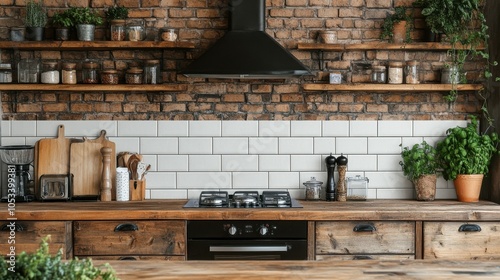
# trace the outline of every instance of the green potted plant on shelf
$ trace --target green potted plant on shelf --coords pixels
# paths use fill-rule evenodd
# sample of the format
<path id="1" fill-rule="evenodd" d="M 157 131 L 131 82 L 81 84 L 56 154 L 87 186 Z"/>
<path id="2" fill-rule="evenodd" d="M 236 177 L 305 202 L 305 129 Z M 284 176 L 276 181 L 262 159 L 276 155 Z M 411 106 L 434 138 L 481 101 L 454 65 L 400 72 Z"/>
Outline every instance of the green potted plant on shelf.
<path id="1" fill-rule="evenodd" d="M 73 20 L 73 21 L 77 28 L 77 32 L 78 40 L 83 41 L 93 41 L 94 39 L 95 26 L 103 24 L 103 19 L 98 12 L 90 8 L 86 7 L 73 7 L 68 10 L 68 12 Z"/>
<path id="2" fill-rule="evenodd" d="M 380 37 L 382 39 L 388 39 L 394 43 L 408 43 L 412 41 L 411 37 L 411 33 L 413 29 L 414 25 L 414 20 L 412 12 L 408 10 L 408 7 L 401 6 L 394 9 L 394 13 L 388 14 L 384 21 L 382 25 L 382 31 Z"/>
<path id="3" fill-rule="evenodd" d="M 478 201 L 482 182 L 484 175 L 488 173 L 490 162 L 494 154 L 498 151 L 497 147 L 500 141 L 496 133 L 485 134 L 480 134 L 478 130 L 478 123 L 476 117 L 473 116 L 466 127 L 459 127 L 451 128 L 446 131 L 446 137 L 442 140 L 438 142 L 436 148 L 439 164 L 442 168 L 443 177 L 447 180 L 453 180 L 457 195 L 458 201 L 469 202 L 474 202 Z"/>
<path id="4" fill-rule="evenodd" d="M 26 27 L 26 36 L 27 40 L 38 41 L 43 41 L 44 27 L 46 26 L 48 18 L 47 13 L 45 8 L 41 2 L 36 2 L 33 0 L 29 0 L 26 4 L 26 14 L 24 19 L 24 23 Z"/>
<path id="5" fill-rule="evenodd" d="M 411 148 L 407 147 L 404 147 L 401 153 L 402 159 L 399 163 L 402 167 L 403 173 L 414 185 L 416 192 L 416 196 L 417 200 L 428 201 L 434 201 L 436 190 L 437 173 L 439 166 L 436 156 L 436 149 L 425 141 L 421 142 L 423 143 L 413 145 Z"/>
<path id="6" fill-rule="evenodd" d="M 66 11 L 55 12 L 52 18 L 52 24 L 55 28 L 55 39 L 58 40 L 64 41 L 65 40 L 69 40 L 69 36 L 70 30 L 74 26 L 74 22 L 72 16 L 69 12 L 69 10 L 64 10 Z"/>
<path id="7" fill-rule="evenodd" d="M 115 6 L 109 8 L 105 11 L 105 15 L 109 23 L 109 27 L 110 33 L 108 37 L 113 41 L 121 41 L 125 40 L 125 21 L 128 17 L 129 10 L 125 7 Z"/>

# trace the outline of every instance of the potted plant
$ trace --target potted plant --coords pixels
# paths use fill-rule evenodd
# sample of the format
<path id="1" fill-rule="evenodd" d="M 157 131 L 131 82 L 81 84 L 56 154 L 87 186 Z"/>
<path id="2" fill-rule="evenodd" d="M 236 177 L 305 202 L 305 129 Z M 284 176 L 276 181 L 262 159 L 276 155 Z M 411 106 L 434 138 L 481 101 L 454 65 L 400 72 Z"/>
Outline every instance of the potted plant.
<path id="1" fill-rule="evenodd" d="M 55 13 L 52 18 L 52 23 L 55 28 L 56 28 L 55 33 L 55 39 L 64 41 L 65 40 L 69 40 L 69 32 L 70 28 L 74 27 L 74 24 L 73 19 L 71 15 L 67 10 L 64 11 Z"/>
<path id="2" fill-rule="evenodd" d="M 109 22 L 110 29 L 110 36 L 107 36 L 113 41 L 121 41 L 125 40 L 125 21 L 128 17 L 128 8 L 124 7 L 115 6 L 109 8 L 105 11 L 105 15 Z"/>
<path id="3" fill-rule="evenodd" d="M 94 10 L 88 7 L 71 7 L 68 11 L 77 29 L 78 40 L 83 41 L 93 41 L 94 39 L 95 26 L 103 24 L 103 18 Z"/>
<path id="4" fill-rule="evenodd" d="M 411 33 L 413 29 L 414 24 L 413 15 L 408 11 L 407 7 L 402 6 L 400 7 L 396 7 L 393 14 L 388 14 L 384 21 L 382 25 L 382 32 L 380 36 L 381 39 L 385 39 L 387 38 L 394 43 L 408 43 L 412 41 L 411 37 Z"/>
<path id="5" fill-rule="evenodd" d="M 436 191 L 437 172 L 439 165 L 436 156 L 436 149 L 425 141 L 421 142 L 423 143 L 413 145 L 412 148 L 404 147 L 401 153 L 402 159 L 399 163 L 401 165 L 404 175 L 414 184 L 417 200 L 428 201 L 434 200 Z"/>
<path id="6" fill-rule="evenodd" d="M 26 27 L 26 39 L 34 41 L 43 41 L 44 28 L 47 23 L 47 19 L 48 19 L 46 10 L 41 2 L 36 2 L 33 0 L 29 0 L 26 4 L 26 13 L 24 23 Z"/>
<path id="7" fill-rule="evenodd" d="M 482 182 L 484 175 L 488 173 L 490 161 L 493 155 L 498 151 L 497 148 L 499 141 L 497 133 L 484 134 L 480 134 L 478 130 L 478 123 L 476 117 L 473 116 L 466 127 L 459 127 L 451 128 L 446 131 L 446 136 L 442 141 L 438 142 L 436 149 L 439 163 L 442 168 L 443 177 L 447 180 L 453 180 L 454 182 L 458 200 L 464 202 L 474 202 L 478 201 Z"/>

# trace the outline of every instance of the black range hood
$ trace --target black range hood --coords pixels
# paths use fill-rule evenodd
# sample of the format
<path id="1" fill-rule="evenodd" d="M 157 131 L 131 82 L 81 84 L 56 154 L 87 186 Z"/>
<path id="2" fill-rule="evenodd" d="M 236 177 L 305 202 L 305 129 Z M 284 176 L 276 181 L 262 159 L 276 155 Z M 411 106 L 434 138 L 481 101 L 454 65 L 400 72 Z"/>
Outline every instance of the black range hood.
<path id="1" fill-rule="evenodd" d="M 310 71 L 286 49 L 265 32 L 265 0 L 230 0 L 230 30 L 200 57 L 179 73 L 189 77 L 245 79 L 275 79 L 295 77 L 305 75 L 311 75 Z"/>

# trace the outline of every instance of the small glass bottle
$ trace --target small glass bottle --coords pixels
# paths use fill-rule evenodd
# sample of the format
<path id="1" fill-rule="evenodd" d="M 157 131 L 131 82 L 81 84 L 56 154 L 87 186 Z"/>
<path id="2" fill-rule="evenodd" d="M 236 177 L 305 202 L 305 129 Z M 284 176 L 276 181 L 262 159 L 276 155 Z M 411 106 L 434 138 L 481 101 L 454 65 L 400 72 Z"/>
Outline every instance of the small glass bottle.
<path id="1" fill-rule="evenodd" d="M 127 84 L 142 84 L 143 77 L 143 70 L 139 68 L 133 67 L 131 68 L 129 68 L 126 73 L 125 78 Z"/>
<path id="2" fill-rule="evenodd" d="M 176 34 L 174 29 L 168 29 L 162 33 L 162 39 L 165 41 L 172 41 L 172 42 L 177 40 L 177 34 Z"/>
<path id="3" fill-rule="evenodd" d="M 11 63 L 3 63 L 1 64 L 0 65 L 0 83 L 12 83 L 13 79 Z"/>
<path id="4" fill-rule="evenodd" d="M 110 25 L 110 37 L 111 41 L 124 41 L 125 39 L 125 20 L 123 19 L 114 19 L 116 20 L 111 20 Z"/>
<path id="5" fill-rule="evenodd" d="M 39 79 L 40 65 L 39 60 L 35 59 L 22 59 L 18 64 L 18 83 L 39 83 Z"/>
<path id="6" fill-rule="evenodd" d="M 113 69 L 109 69 L 107 70 L 103 70 L 101 73 L 101 83 L 104 84 L 118 84 L 119 80 L 118 71 Z"/>
<path id="7" fill-rule="evenodd" d="M 67 62 L 62 64 L 61 76 L 62 84 L 76 84 L 77 82 L 76 63 L 71 63 Z"/>
<path id="8" fill-rule="evenodd" d="M 144 21 L 139 19 L 132 19 L 134 20 L 130 20 L 127 24 L 126 31 L 126 36 L 128 41 L 141 41 L 145 39 L 145 32 Z"/>
<path id="9" fill-rule="evenodd" d="M 57 68 L 58 64 L 57 62 L 53 61 L 43 61 L 42 64 L 41 79 L 41 83 L 46 84 L 59 84 L 60 80 L 60 74 Z"/>
<path id="10" fill-rule="evenodd" d="M 88 61 L 83 63 L 82 68 L 82 83 L 87 84 L 97 84 L 99 81 L 98 72 L 100 67 L 98 63 L 92 61 Z"/>
<path id="11" fill-rule="evenodd" d="M 377 66 L 372 66 L 372 70 L 371 81 L 374 83 L 382 83 L 382 84 L 386 83 L 386 67 L 384 66 L 375 65 Z"/>
<path id="12" fill-rule="evenodd" d="M 160 61 L 158 60 L 146 60 L 144 63 L 143 79 L 143 83 L 146 84 L 161 84 L 161 80 Z"/>
<path id="13" fill-rule="evenodd" d="M 391 62 L 389 63 L 388 74 L 388 83 L 391 84 L 402 84 L 403 82 L 403 63 L 401 62 Z"/>
<path id="14" fill-rule="evenodd" d="M 406 63 L 405 70 L 405 83 L 408 84 L 418 84 L 419 82 L 418 62 L 417 60 L 411 60 Z"/>

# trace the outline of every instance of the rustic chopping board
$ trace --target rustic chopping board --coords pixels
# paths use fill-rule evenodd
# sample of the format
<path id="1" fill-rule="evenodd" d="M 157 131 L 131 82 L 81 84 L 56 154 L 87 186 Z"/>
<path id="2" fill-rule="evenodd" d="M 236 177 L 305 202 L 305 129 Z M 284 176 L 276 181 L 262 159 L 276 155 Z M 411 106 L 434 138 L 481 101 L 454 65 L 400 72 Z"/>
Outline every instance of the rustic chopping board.
<path id="1" fill-rule="evenodd" d="M 93 140 L 84 138 L 84 142 L 72 143 L 70 149 L 70 173 L 73 174 L 72 194 L 74 199 L 98 199 L 100 192 L 100 187 L 103 169 L 101 149 L 105 147 L 111 148 L 111 174 L 112 192 L 113 198 L 115 197 L 116 173 L 116 156 L 115 143 L 106 139 L 106 131 L 102 129 L 100 136 L 96 139 Z"/>

